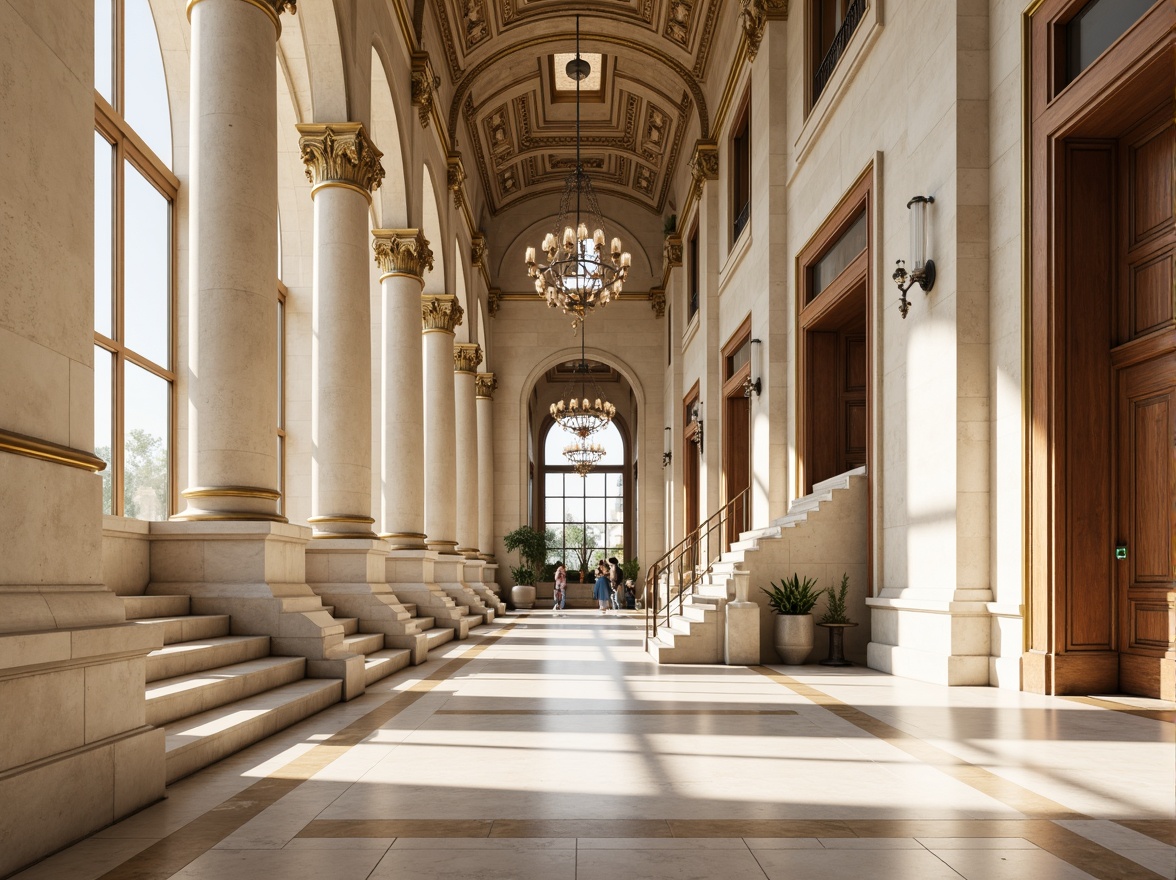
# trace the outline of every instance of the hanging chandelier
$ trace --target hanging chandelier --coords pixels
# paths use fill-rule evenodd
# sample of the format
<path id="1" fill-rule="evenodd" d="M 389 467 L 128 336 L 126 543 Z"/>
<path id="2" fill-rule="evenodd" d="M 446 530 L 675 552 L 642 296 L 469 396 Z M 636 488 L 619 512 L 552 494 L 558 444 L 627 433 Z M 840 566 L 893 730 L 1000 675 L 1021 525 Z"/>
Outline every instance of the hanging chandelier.
<path id="1" fill-rule="evenodd" d="M 586 440 L 580 440 L 579 442 L 568 446 L 563 451 L 564 456 L 570 461 L 576 473 L 584 478 L 605 455 L 605 449 L 597 443 L 590 443 Z"/>
<path id="2" fill-rule="evenodd" d="M 605 399 L 596 383 L 590 379 L 590 371 L 586 358 L 585 333 L 580 333 L 581 345 L 581 358 L 574 371 L 579 377 L 577 395 L 575 379 L 570 383 L 566 397 L 550 405 L 549 411 L 553 420 L 565 430 L 579 437 L 582 447 L 587 437 L 604 429 L 616 415 L 616 407 Z M 591 381 L 594 396 L 591 400 L 587 393 L 587 384 Z M 569 459 L 568 450 L 575 447 L 569 447 L 563 452 Z"/>
<path id="3" fill-rule="evenodd" d="M 580 83 L 591 74 L 591 64 L 579 56 L 579 15 L 576 19 L 576 57 L 566 64 L 566 76 L 576 81 L 576 162 L 574 172 L 566 178 L 555 231 L 547 234 L 541 245 L 546 264 L 538 263 L 535 247 L 526 248 L 525 259 L 529 277 L 534 279 L 536 293 L 545 297 L 549 307 L 562 309 L 565 314 L 572 315 L 574 332 L 587 314 L 620 294 L 631 264 L 631 254 L 622 251 L 622 241 L 613 237 L 605 254 L 606 241 L 598 202 L 581 160 L 580 105 Z M 581 221 L 582 202 L 586 204 L 595 228 L 590 236 L 587 224 Z M 574 225 L 564 225 L 572 210 L 574 198 Z"/>

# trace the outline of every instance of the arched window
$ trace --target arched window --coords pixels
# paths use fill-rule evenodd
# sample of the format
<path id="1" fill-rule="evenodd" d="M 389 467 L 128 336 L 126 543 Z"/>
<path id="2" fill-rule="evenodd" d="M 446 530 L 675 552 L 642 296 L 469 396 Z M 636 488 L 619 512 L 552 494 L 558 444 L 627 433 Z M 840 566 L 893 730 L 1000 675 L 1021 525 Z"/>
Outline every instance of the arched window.
<path id="1" fill-rule="evenodd" d="M 179 183 L 172 171 L 171 121 L 161 53 L 148 0 L 95 0 L 95 260 L 95 452 L 108 463 L 103 475 L 103 512 L 155 520 L 166 519 L 172 509 L 172 448 L 174 365 L 174 204 Z"/>
<path id="2" fill-rule="evenodd" d="M 548 564 L 563 561 L 571 573 L 579 571 L 601 558 L 624 557 L 624 547 L 629 545 L 629 522 L 626 483 L 627 443 L 615 422 L 591 439 L 605 448 L 607 454 L 584 478 L 576 473 L 563 455 L 564 448 L 579 440 L 552 421 L 547 428 L 542 446 L 543 490 L 542 509 L 544 525 L 556 537 L 548 552 Z"/>

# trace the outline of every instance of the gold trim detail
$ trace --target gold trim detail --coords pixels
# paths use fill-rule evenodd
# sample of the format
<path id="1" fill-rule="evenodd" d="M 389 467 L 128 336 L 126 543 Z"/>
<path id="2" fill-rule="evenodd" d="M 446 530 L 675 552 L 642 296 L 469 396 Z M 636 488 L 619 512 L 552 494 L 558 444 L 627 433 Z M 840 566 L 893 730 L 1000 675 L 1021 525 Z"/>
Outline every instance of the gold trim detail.
<path id="1" fill-rule="evenodd" d="M 462 322 L 464 311 L 454 295 L 442 294 L 437 295 L 426 294 L 421 296 L 422 304 L 422 313 L 423 331 L 442 331 L 452 333 Z"/>
<path id="2" fill-rule="evenodd" d="M 423 231 L 418 229 L 376 229 L 372 231 L 374 258 L 384 276 L 395 275 L 408 275 L 421 280 L 426 271 L 431 271 L 434 265 L 432 252 Z"/>
<path id="3" fill-rule="evenodd" d="M 664 317 L 666 306 L 666 297 L 664 289 L 651 289 L 648 295 L 655 317 L 659 319 Z"/>
<path id="4" fill-rule="evenodd" d="M 472 268 L 482 268 L 486 257 L 486 239 L 484 233 L 478 232 L 471 235 L 471 244 L 470 259 Z"/>
<path id="5" fill-rule="evenodd" d="M 495 317 L 499 310 L 502 300 L 502 291 L 497 288 L 489 288 L 487 292 L 487 307 L 490 317 Z"/>
<path id="6" fill-rule="evenodd" d="M 300 134 L 299 147 L 307 178 L 312 185 L 312 192 L 327 184 L 346 185 L 357 188 L 370 200 L 370 194 L 379 188 L 385 173 L 380 161 L 382 154 L 370 139 L 361 123 L 343 123 L 321 124 L 316 123 L 296 125 Z"/>
<path id="7" fill-rule="evenodd" d="M 447 187 L 453 194 L 453 203 L 455 208 L 461 209 L 464 203 L 463 186 L 466 176 L 460 153 L 451 153 L 447 158 Z"/>
<path id="8" fill-rule="evenodd" d="M 422 128 L 427 128 L 434 108 L 434 98 L 441 84 L 440 78 L 433 72 L 428 53 L 424 52 L 413 52 L 411 61 L 412 65 L 411 80 L 411 103 L 418 108 L 418 116 Z"/>
<path id="9" fill-rule="evenodd" d="M 767 21 L 773 19 L 788 20 L 788 0 L 740 0 L 741 8 L 740 12 L 741 22 L 748 49 L 748 62 L 754 62 L 760 46 Z"/>
<path id="10" fill-rule="evenodd" d="M 169 521 L 268 521 L 282 523 L 287 523 L 288 519 L 280 514 L 261 512 L 206 512 L 202 513 L 182 513 L 171 516 Z"/>
<path id="11" fill-rule="evenodd" d="M 692 187 L 695 198 L 700 198 L 706 181 L 718 179 L 719 167 L 718 147 L 715 141 L 701 141 L 696 142 L 693 155 L 689 163 L 692 181 Z"/>
<path id="12" fill-rule="evenodd" d="M 389 532 L 387 533 L 381 533 L 380 538 L 385 539 L 414 538 L 424 540 L 427 536 L 423 533 L 395 533 Z"/>
<path id="13" fill-rule="evenodd" d="M 281 499 L 281 493 L 277 490 L 260 487 L 239 486 L 214 487 L 192 487 L 184 490 L 179 494 L 186 499 L 193 498 L 220 497 L 236 497 L 260 499 L 274 501 Z"/>
<path id="14" fill-rule="evenodd" d="M 25 435 L 0 429 L 0 451 L 6 452 L 64 465 L 96 473 L 106 469 L 107 463 L 93 453 Z"/>
<path id="15" fill-rule="evenodd" d="M 313 516 L 307 518 L 307 524 L 336 523 L 344 523 L 370 525 L 375 523 L 375 519 L 369 516 L 364 516 L 340 514 L 329 515 Z"/>
<path id="16" fill-rule="evenodd" d="M 266 13 L 273 23 L 279 37 L 281 33 L 281 25 L 279 17 L 282 12 L 287 12 L 292 15 L 297 13 L 296 0 L 241 0 L 247 4 L 255 7 Z M 186 17 L 190 23 L 192 9 L 201 0 L 188 0 L 186 7 Z"/>
<path id="17" fill-rule="evenodd" d="M 483 355 L 480 345 L 476 343 L 455 343 L 453 356 L 455 372 L 474 373 L 483 360 Z"/>
<path id="18" fill-rule="evenodd" d="M 667 273 L 670 269 L 681 266 L 683 262 L 683 243 L 680 234 L 671 234 L 665 238 L 663 249 L 663 273 Z"/>
<path id="19" fill-rule="evenodd" d="M 493 392 L 498 388 L 498 381 L 494 373 L 489 372 L 487 373 L 478 373 L 475 377 L 475 394 L 477 399 L 482 399 L 493 400 Z"/>

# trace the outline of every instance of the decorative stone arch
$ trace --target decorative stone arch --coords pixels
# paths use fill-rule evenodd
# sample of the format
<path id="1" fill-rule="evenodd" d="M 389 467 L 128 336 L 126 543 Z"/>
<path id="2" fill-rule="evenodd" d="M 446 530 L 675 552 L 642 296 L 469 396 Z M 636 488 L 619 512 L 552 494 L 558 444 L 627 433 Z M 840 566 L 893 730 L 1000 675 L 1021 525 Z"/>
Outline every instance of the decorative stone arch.
<path id="1" fill-rule="evenodd" d="M 334 0 L 300 0 L 297 7 L 297 16 L 309 79 L 311 107 L 303 109 L 303 117 L 315 122 L 328 123 L 351 121 L 349 93 L 344 60 L 344 55 Z"/>
<path id="2" fill-rule="evenodd" d="M 462 322 L 455 330 L 455 343 L 468 343 L 477 341 L 472 335 L 473 319 L 469 293 L 470 288 L 467 261 L 463 257 L 462 243 L 460 237 L 455 237 L 453 241 L 454 251 L 453 261 L 454 279 L 451 292 L 456 296 L 464 314 Z"/>
<path id="3" fill-rule="evenodd" d="M 444 294 L 452 292 L 449 268 L 450 261 L 446 255 L 449 249 L 449 241 L 444 220 L 447 215 L 444 200 L 448 194 L 444 186 L 438 186 L 438 176 L 427 159 L 421 166 L 421 228 L 433 251 L 434 263 L 433 270 L 425 275 L 423 292 L 430 294 Z M 441 182 L 445 179 L 442 173 Z"/>
<path id="4" fill-rule="evenodd" d="M 385 177 L 380 188 L 373 194 L 373 209 L 379 228 L 410 228 L 409 215 L 409 196 L 412 180 L 407 160 L 411 152 L 405 148 L 405 128 L 403 121 L 412 118 L 403 113 L 402 95 L 390 85 L 401 80 L 389 74 L 394 69 L 380 40 L 374 39 L 370 53 L 371 70 L 370 119 L 369 131 L 375 144 L 384 154 L 381 161 L 385 170 Z"/>

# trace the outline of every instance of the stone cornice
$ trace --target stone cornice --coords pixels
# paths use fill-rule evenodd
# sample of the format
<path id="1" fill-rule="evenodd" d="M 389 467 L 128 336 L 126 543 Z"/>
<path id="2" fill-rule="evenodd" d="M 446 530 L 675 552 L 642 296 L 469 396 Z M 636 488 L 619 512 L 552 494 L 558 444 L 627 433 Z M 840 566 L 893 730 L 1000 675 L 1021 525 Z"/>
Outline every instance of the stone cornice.
<path id="1" fill-rule="evenodd" d="M 377 229 L 372 231 L 374 258 L 384 276 L 393 275 L 405 275 L 423 279 L 425 272 L 433 270 L 433 254 L 421 229 Z"/>
<path id="2" fill-rule="evenodd" d="M 480 345 L 476 343 L 455 343 L 453 355 L 455 372 L 468 373 L 474 373 L 483 359 L 482 351 Z"/>
<path id="3" fill-rule="evenodd" d="M 454 333 L 457 326 L 461 324 L 464 312 L 455 295 L 442 294 L 438 295 L 426 294 L 421 296 L 422 302 L 422 319 L 424 332 L 435 331 Z"/>
<path id="4" fill-rule="evenodd" d="M 476 398 L 491 400 L 493 399 L 493 392 L 498 388 L 498 381 L 494 373 L 478 373 L 475 378 L 475 390 Z"/>
<path id="5" fill-rule="evenodd" d="M 324 124 L 297 124 L 300 135 L 299 146 L 307 177 L 312 185 L 312 195 L 322 186 L 343 186 L 357 190 L 370 200 L 370 194 L 379 187 L 385 173 L 380 161 L 382 154 L 374 145 L 361 123 L 338 123 Z"/>

